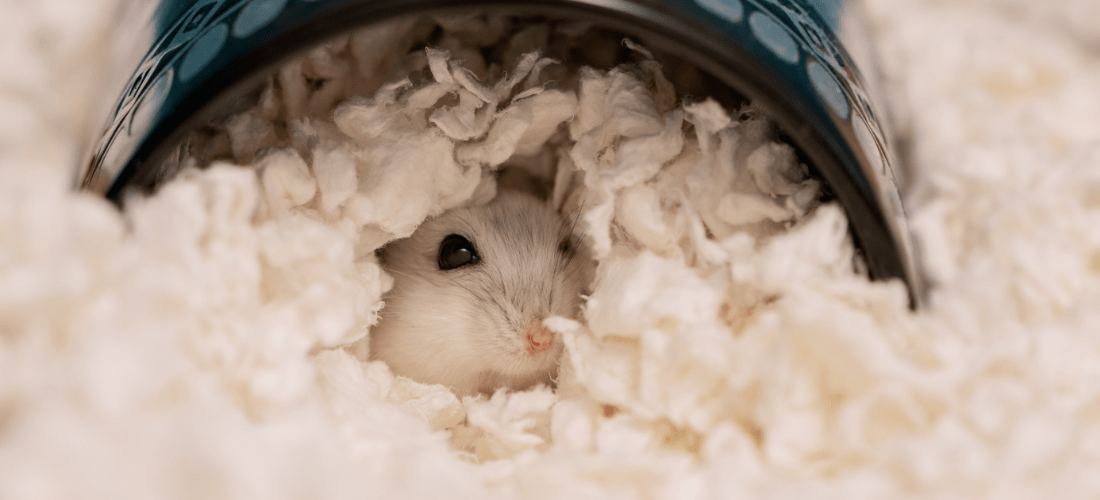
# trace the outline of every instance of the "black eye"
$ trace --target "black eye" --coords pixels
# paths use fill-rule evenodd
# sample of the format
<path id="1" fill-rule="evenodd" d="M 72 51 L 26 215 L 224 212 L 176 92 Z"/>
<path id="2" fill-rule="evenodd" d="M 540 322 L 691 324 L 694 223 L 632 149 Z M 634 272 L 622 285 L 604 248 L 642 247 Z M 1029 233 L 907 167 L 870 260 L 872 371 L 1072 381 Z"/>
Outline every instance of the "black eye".
<path id="1" fill-rule="evenodd" d="M 452 234 L 445 237 L 440 245 L 438 261 L 439 269 L 445 271 L 471 264 L 475 264 L 479 262 L 480 258 L 473 244 L 465 237 L 456 234 Z"/>

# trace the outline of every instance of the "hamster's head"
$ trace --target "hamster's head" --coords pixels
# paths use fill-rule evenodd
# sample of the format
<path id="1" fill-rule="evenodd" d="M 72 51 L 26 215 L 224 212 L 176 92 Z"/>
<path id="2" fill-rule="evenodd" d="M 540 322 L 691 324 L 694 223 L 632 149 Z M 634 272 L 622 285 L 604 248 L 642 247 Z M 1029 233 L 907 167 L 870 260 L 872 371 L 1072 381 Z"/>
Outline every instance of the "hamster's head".
<path id="1" fill-rule="evenodd" d="M 386 295 L 379 324 L 370 330 L 370 357 L 386 361 L 395 373 L 425 383 L 442 383 L 461 395 L 492 391 L 500 387 L 522 388 L 549 380 L 555 375 L 563 347 L 560 337 L 543 326 L 541 321 L 552 315 L 576 318 L 594 275 L 594 263 L 585 245 L 574 232 L 575 220 L 564 218 L 543 202 L 523 193 L 504 191 L 489 205 L 456 209 L 424 222 L 411 237 L 388 244 L 381 252 L 383 266 L 394 277 L 394 288 Z"/>

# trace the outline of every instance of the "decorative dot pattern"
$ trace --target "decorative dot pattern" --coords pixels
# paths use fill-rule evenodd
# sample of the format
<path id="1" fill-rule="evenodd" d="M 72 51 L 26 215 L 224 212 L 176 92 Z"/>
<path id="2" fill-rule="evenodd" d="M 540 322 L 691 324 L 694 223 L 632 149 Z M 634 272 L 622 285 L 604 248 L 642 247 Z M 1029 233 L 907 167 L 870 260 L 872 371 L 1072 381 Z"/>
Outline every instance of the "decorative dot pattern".
<path id="1" fill-rule="evenodd" d="M 749 26 L 755 37 L 773 53 L 783 61 L 794 64 L 800 60 L 798 44 L 785 28 L 770 16 L 762 11 L 757 11 L 749 16 Z"/>
<path id="2" fill-rule="evenodd" d="M 818 95 L 829 107 L 836 114 L 843 119 L 848 119 L 850 112 L 850 108 L 848 99 L 840 84 L 824 66 L 817 61 L 810 61 L 807 68 L 809 78 L 814 88 Z"/>
<path id="3" fill-rule="evenodd" d="M 716 15 L 734 23 L 740 22 L 744 16 L 744 7 L 740 0 L 697 0 L 698 5 Z"/>
<path id="4" fill-rule="evenodd" d="M 225 24 L 218 24 L 204 34 L 190 47 L 179 68 L 181 80 L 186 81 L 198 74 L 211 61 L 215 58 L 227 39 L 229 30 Z"/>
<path id="5" fill-rule="evenodd" d="M 128 131 L 130 135 L 141 136 L 148 130 L 162 105 L 167 98 L 172 88 L 174 79 L 174 71 L 169 67 L 168 70 L 161 74 L 151 86 L 147 93 L 138 104 L 134 112 Z"/>
<path id="6" fill-rule="evenodd" d="M 779 60 L 788 64 L 798 64 L 803 60 L 802 49 L 809 51 L 804 69 L 817 98 L 841 119 L 848 120 L 852 112 L 849 98 L 834 72 L 839 72 L 843 78 L 846 74 L 842 64 L 835 61 L 836 51 L 828 49 L 830 44 L 818 25 L 822 23 L 835 33 L 839 28 L 839 18 L 845 0 L 806 0 L 799 2 L 772 0 L 695 0 L 696 4 L 705 10 L 722 18 L 731 23 L 738 24 L 745 20 L 747 9 L 744 2 L 755 8 L 747 16 L 747 24 L 752 36 Z M 775 15 L 784 14 L 791 22 L 792 29 Z M 818 60 L 823 57 L 830 62 L 828 67 Z M 819 17 L 819 21 L 810 14 L 811 10 Z"/>
<path id="7" fill-rule="evenodd" d="M 234 24 L 232 32 L 234 37 L 239 38 L 244 38 L 251 35 L 268 24 L 278 16 L 287 4 L 287 0 L 251 0 L 241 11 Z"/>

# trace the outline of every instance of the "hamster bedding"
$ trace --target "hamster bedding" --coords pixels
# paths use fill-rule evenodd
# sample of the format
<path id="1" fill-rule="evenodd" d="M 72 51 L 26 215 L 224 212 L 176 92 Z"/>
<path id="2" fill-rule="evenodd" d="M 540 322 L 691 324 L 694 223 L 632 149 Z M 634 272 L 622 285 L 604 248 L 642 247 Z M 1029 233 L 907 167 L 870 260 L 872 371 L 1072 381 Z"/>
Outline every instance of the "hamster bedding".
<path id="1" fill-rule="evenodd" d="M 682 101 L 646 48 L 631 44 L 633 62 L 607 67 L 567 68 L 526 48 L 531 32 L 513 33 L 469 21 L 446 23 L 441 44 L 422 51 L 396 35 L 336 41 L 279 71 L 258 106 L 192 138 L 182 174 L 148 198 L 132 197 L 121 216 L 102 200 L 67 193 L 49 177 L 14 177 L 4 185 L 0 307 L 0 498 L 516 498 L 638 498 L 1007 496 L 1100 488 L 1081 472 L 1097 467 L 1096 384 L 1082 384 L 1100 364 L 1096 340 L 1047 320 L 1073 297 L 1039 277 L 997 293 L 1017 303 L 1020 321 L 1048 325 L 1041 337 L 1010 327 L 995 342 L 975 329 L 985 317 L 940 303 L 937 315 L 913 315 L 901 283 L 871 283 L 862 275 L 840 207 L 817 203 L 821 189 L 756 109 L 726 110 L 712 98 Z M 562 213 L 574 213 L 599 265 L 595 284 L 581 317 L 546 320 L 565 345 L 556 386 L 460 398 L 445 388 L 395 376 L 383 361 L 369 361 L 368 338 L 392 282 L 374 252 L 448 209 L 485 203 L 495 195 L 500 169 L 525 171 Z M 1052 229 L 1050 241 L 1077 234 L 1097 248 L 1095 209 Z M 392 61 L 362 60 L 354 47 L 374 40 L 403 44 Z M 495 43 L 492 34 L 513 36 L 515 50 L 486 62 L 471 45 Z M 1092 275 L 1087 262 L 1070 259 L 1060 277 Z M 983 270 L 938 268 L 940 282 Z M 363 81 L 360 69 L 392 68 L 376 82 Z M 1096 280 L 1068 283 L 1096 296 Z M 1002 255 L 1028 270 L 1027 260 Z"/>
<path id="2" fill-rule="evenodd" d="M 562 52 L 573 40 L 599 38 L 581 24 L 522 23 L 511 19 L 473 17 L 436 20 L 403 19 L 328 43 L 274 75 L 258 107 L 200 131 L 184 148 L 184 169 L 221 157 L 251 164 L 263 188 L 258 217 L 276 224 L 291 217 L 340 229 L 354 249 L 355 267 L 370 269 L 365 300 L 348 335 L 359 337 L 351 350 L 363 361 L 380 359 L 396 374 L 449 387 L 460 395 L 502 387 L 526 388 L 537 370 L 548 384 L 559 369 L 546 370 L 544 356 L 503 363 L 512 351 L 495 345 L 522 336 L 520 332 L 495 332 L 487 308 L 500 303 L 508 309 L 533 310 L 538 306 L 492 296 L 474 297 L 469 304 L 439 288 L 435 296 L 409 301 L 376 296 L 390 289 L 394 279 L 423 281 L 419 271 L 380 271 L 376 251 L 395 240 L 407 238 L 427 219 L 457 208 L 482 206 L 497 197 L 497 172 L 505 169 L 531 192 L 545 191 L 547 203 L 570 221 L 599 262 L 601 271 L 584 315 L 600 328 L 578 330 L 576 315 L 548 317 L 546 326 L 556 331 L 553 353 L 576 336 L 633 338 L 662 321 L 711 321 L 702 328 L 718 329 L 725 320 L 732 335 L 767 292 L 737 282 L 729 265 L 731 237 L 737 234 L 749 246 L 801 218 L 819 197 L 820 187 L 797 162 L 793 147 L 773 141 L 775 127 L 751 107 L 736 121 L 713 99 L 679 105 L 674 87 L 650 52 L 630 40 L 604 39 L 632 50 L 635 61 L 607 69 L 570 65 L 519 48 L 532 45 Z M 671 309 L 641 322 L 623 323 L 637 313 L 621 306 L 651 309 L 657 299 L 620 289 L 635 274 L 661 276 L 663 266 L 707 279 L 712 285 L 676 298 L 693 316 Z M 551 281 L 533 255 L 514 258 L 526 267 L 503 278 Z M 399 76 L 366 88 L 374 94 L 339 101 L 349 88 L 363 89 L 363 75 L 395 74 Z M 365 47 L 380 47 L 406 58 L 367 58 Z M 471 314 L 484 316 L 476 333 L 461 326 Z M 377 312 L 388 301 L 402 312 L 386 311 L 389 322 L 378 324 Z M 437 48 L 409 49 L 426 44 L 425 37 L 438 46 L 452 47 L 465 61 Z M 488 61 L 481 56 L 483 46 L 507 48 Z M 623 393 L 600 404 L 627 403 Z M 676 337 L 685 326 L 673 326 L 663 333 Z M 404 317 L 420 314 L 439 324 Z M 588 287 L 586 283 L 576 285 L 575 296 Z M 481 380 L 515 380 L 490 384 Z"/>

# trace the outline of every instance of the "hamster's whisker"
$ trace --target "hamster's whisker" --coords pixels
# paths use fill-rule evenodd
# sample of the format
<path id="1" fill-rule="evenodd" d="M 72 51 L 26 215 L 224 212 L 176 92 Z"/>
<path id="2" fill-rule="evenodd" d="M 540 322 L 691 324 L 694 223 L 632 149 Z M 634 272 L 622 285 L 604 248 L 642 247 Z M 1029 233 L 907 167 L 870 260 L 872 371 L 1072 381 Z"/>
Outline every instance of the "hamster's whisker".
<path id="1" fill-rule="evenodd" d="M 577 236 L 580 244 L 573 246 L 570 257 L 571 259 L 575 257 L 580 247 L 587 235 L 587 231 L 583 231 Z"/>
<path id="2" fill-rule="evenodd" d="M 396 307 L 391 310 L 396 313 L 405 315 L 410 314 L 419 316 L 423 319 L 436 321 L 442 324 L 449 324 L 454 322 L 458 319 L 474 320 L 471 315 L 464 313 L 446 313 L 440 312 L 432 313 L 428 313 L 421 309 L 413 308 L 398 308 Z"/>
<path id="3" fill-rule="evenodd" d="M 450 320 L 457 316 L 457 314 L 453 314 L 438 312 L 431 312 L 432 310 L 428 309 L 418 308 L 410 306 L 404 306 L 393 304 L 386 304 L 383 308 L 383 310 L 388 310 L 392 312 L 405 313 L 413 313 L 425 317 L 437 319 L 443 319 Z M 467 314 L 463 313 L 463 317 L 469 317 Z"/>
<path id="4" fill-rule="evenodd" d="M 577 225 L 582 214 L 581 208 L 584 207 L 587 199 L 587 192 L 582 198 L 581 202 L 574 211 L 577 212 L 575 217 L 573 217 L 573 222 L 570 228 L 570 234 L 572 235 L 576 234 Z M 571 259 L 575 257 L 580 246 L 583 242 L 587 232 L 583 231 L 578 237 L 578 244 L 574 245 L 571 250 L 569 258 Z"/>
<path id="5" fill-rule="evenodd" d="M 395 269 L 386 268 L 385 270 L 394 274 L 400 275 L 420 282 L 428 285 L 432 285 L 425 278 L 413 275 L 405 272 L 394 270 Z"/>
<path id="6" fill-rule="evenodd" d="M 395 312 L 396 312 L 417 314 L 424 318 L 434 319 L 448 321 L 453 320 L 456 315 L 452 314 L 436 313 L 428 313 L 422 309 L 407 307 L 404 308 L 395 306 L 390 309 Z M 468 318 L 468 315 L 462 315 Z"/>
<path id="7" fill-rule="evenodd" d="M 562 228 L 572 220 L 572 224 L 570 228 L 570 235 L 574 232 L 578 221 L 581 216 L 586 202 L 587 193 L 576 207 L 563 217 Z"/>
<path id="8" fill-rule="evenodd" d="M 574 219 L 574 214 L 578 214 L 578 217 L 581 209 L 583 205 L 579 205 L 575 207 L 569 212 L 565 214 L 562 214 L 562 222 L 560 226 L 559 225 L 559 230 L 564 229 L 570 220 Z"/>

